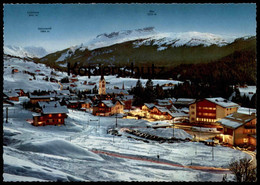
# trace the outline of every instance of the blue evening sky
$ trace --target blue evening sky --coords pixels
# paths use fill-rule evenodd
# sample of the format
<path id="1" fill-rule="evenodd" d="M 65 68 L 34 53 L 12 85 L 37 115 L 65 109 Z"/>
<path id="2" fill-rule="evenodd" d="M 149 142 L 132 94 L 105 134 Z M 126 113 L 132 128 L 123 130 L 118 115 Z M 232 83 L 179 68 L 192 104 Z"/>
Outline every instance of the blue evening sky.
<path id="1" fill-rule="evenodd" d="M 4 45 L 31 46 L 41 46 L 48 50 L 64 49 L 70 46 L 86 42 L 87 40 L 95 37 L 99 34 L 122 30 L 135 29 L 151 26 L 155 27 L 155 30 L 161 32 L 182 32 L 193 31 L 239 36 L 256 35 L 256 4 L 245 3 L 243 4 L 4 4 Z M 51 28 L 50 32 L 40 32 L 39 28 Z M 157 15 L 151 16 L 146 14 L 151 10 L 155 11 Z M 31 14 L 39 16 L 29 16 L 30 12 L 39 12 Z"/>

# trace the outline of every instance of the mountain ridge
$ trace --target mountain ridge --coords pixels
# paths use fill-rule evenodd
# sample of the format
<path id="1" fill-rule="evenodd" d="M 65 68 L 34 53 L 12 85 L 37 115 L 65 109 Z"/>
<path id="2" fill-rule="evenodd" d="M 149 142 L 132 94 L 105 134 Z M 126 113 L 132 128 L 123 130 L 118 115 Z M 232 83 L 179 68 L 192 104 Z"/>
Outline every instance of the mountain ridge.
<path id="1" fill-rule="evenodd" d="M 12 45 L 7 45 L 5 46 L 4 47 L 4 53 L 10 55 L 19 57 L 24 58 L 28 58 L 26 57 L 32 58 L 36 58 L 34 57 L 40 58 L 46 56 L 48 54 L 50 54 L 45 50 L 46 49 L 42 47 L 28 46 L 24 47 Z"/>

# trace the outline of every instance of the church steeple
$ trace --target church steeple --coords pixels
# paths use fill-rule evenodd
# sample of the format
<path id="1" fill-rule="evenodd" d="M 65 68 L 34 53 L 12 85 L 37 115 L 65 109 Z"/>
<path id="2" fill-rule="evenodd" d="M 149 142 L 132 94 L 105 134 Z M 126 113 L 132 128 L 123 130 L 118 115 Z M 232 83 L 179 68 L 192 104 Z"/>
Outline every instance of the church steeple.
<path id="1" fill-rule="evenodd" d="M 105 75 L 101 75 L 101 77 L 99 81 L 99 94 L 101 95 L 102 93 L 102 95 L 106 94 L 106 82 L 104 76 Z"/>
<path id="2" fill-rule="evenodd" d="M 124 90 L 124 83 L 123 81 L 122 89 Z"/>

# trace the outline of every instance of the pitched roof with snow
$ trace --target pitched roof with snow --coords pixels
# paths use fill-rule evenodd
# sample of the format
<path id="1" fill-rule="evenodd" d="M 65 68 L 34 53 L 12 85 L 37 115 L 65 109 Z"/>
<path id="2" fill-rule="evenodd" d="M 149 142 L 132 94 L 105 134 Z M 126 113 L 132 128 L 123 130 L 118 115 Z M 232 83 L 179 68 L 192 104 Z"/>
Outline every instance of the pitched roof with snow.
<path id="1" fill-rule="evenodd" d="M 37 98 L 43 99 L 47 99 L 52 97 L 49 95 L 32 95 L 30 92 L 29 94 L 29 98 L 34 99 L 39 99 Z"/>
<path id="2" fill-rule="evenodd" d="M 4 92 L 4 94 L 8 97 L 18 97 L 19 95 L 15 92 L 11 91 L 13 92 Z"/>
<path id="3" fill-rule="evenodd" d="M 161 112 L 165 112 L 170 113 L 170 112 L 167 108 L 159 106 L 155 106 L 157 105 L 153 106 L 155 107 Z"/>
<path id="4" fill-rule="evenodd" d="M 104 103 L 107 107 L 113 107 L 114 105 L 112 101 L 110 100 L 103 100 L 100 102 Z"/>
<path id="5" fill-rule="evenodd" d="M 168 105 L 172 105 L 171 104 L 169 99 L 157 99 L 158 106 L 159 105 L 164 106 Z"/>
<path id="6" fill-rule="evenodd" d="M 247 123 L 256 118 L 256 116 L 254 115 L 250 115 L 238 113 L 237 112 L 232 114 L 231 114 L 220 120 L 218 122 L 222 124 L 223 126 L 235 129 Z"/>
<path id="7" fill-rule="evenodd" d="M 116 97 L 116 99 L 124 101 L 131 100 L 132 100 L 134 96 L 132 95 L 125 95 L 121 97 L 119 96 L 120 97 Z"/>
<path id="8" fill-rule="evenodd" d="M 177 100 L 173 103 L 176 104 L 181 104 L 179 105 L 183 104 L 181 105 L 186 105 L 194 103 L 196 100 L 197 99 L 183 98 L 180 98 L 176 99 Z"/>
<path id="9" fill-rule="evenodd" d="M 155 105 L 156 104 L 150 103 L 144 103 L 144 105 L 150 109 L 152 109 Z"/>
<path id="10" fill-rule="evenodd" d="M 56 104 L 56 106 L 60 106 L 60 103 L 57 101 L 52 101 L 48 102 L 38 102 L 39 106 L 41 107 L 45 106 L 46 107 L 54 107 Z"/>
<path id="11" fill-rule="evenodd" d="M 46 107 L 42 107 L 42 113 L 45 114 L 54 114 L 65 113 L 69 113 L 68 110 L 66 106 L 60 106 L 54 107 L 48 106 Z"/>
<path id="12" fill-rule="evenodd" d="M 218 97 L 214 98 L 204 98 L 207 100 L 220 106 L 223 107 L 227 108 L 228 107 L 239 107 L 239 105 L 235 103 L 225 99 L 221 97 Z"/>
<path id="13" fill-rule="evenodd" d="M 70 91 L 68 90 L 58 90 L 57 93 L 65 95 L 69 95 L 70 93 Z"/>
<path id="14" fill-rule="evenodd" d="M 92 103 L 92 101 L 88 98 L 83 102 L 88 103 Z"/>

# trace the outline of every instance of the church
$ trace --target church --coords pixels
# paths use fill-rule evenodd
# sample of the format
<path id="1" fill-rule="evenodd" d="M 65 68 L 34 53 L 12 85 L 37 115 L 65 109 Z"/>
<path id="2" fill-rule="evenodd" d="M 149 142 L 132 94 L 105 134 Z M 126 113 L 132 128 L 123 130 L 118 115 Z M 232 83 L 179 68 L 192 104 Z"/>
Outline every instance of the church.
<path id="1" fill-rule="evenodd" d="M 106 93 L 106 83 L 105 79 L 103 75 L 101 75 L 101 77 L 99 81 L 99 89 L 98 94 L 101 95 L 105 95 Z"/>
<path id="2" fill-rule="evenodd" d="M 101 77 L 99 81 L 99 87 L 98 94 L 101 95 L 105 95 L 109 94 L 113 95 L 111 94 L 118 95 L 129 95 L 129 92 L 128 94 L 127 90 L 124 89 L 124 84 L 123 82 L 122 89 L 106 89 L 106 83 L 105 79 L 103 75 L 101 75 Z"/>

